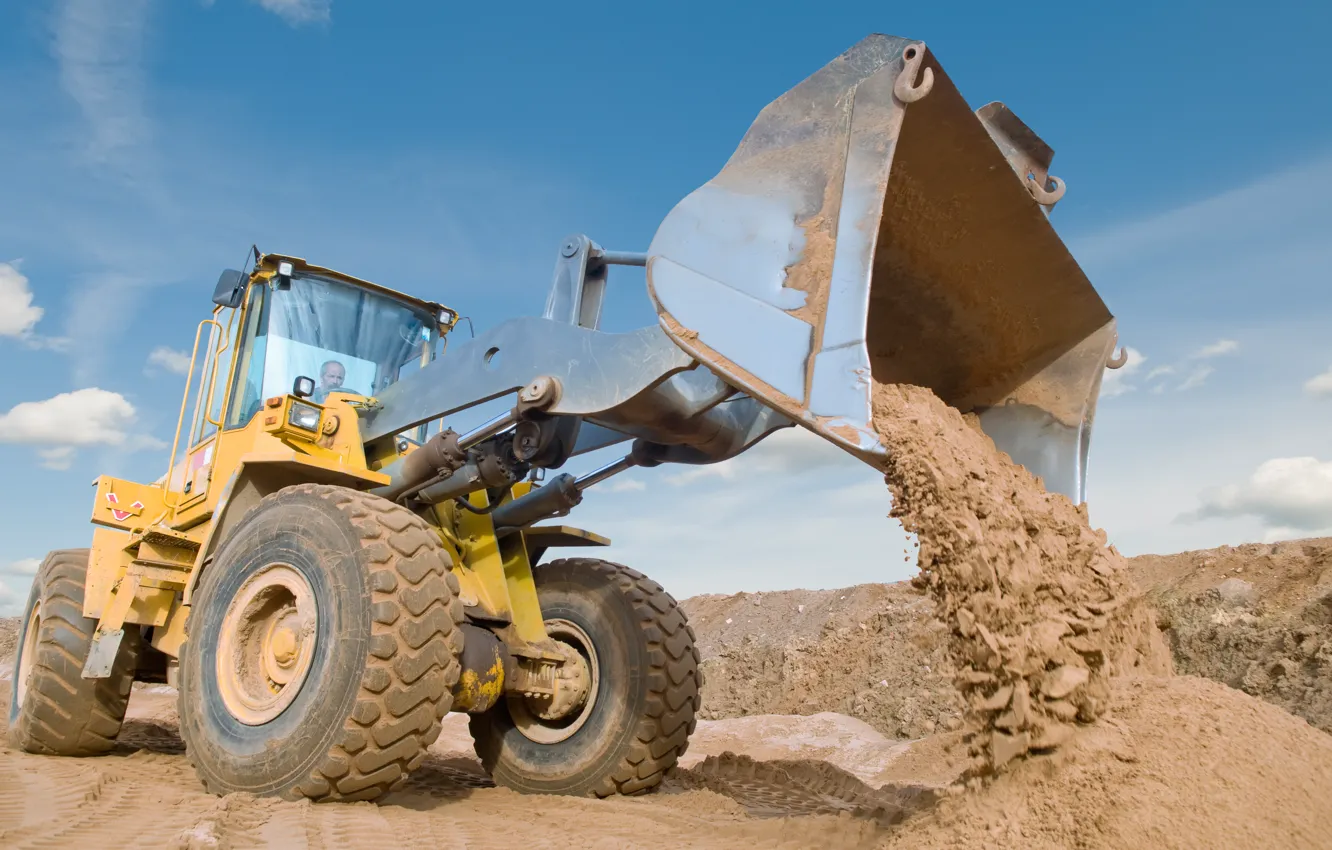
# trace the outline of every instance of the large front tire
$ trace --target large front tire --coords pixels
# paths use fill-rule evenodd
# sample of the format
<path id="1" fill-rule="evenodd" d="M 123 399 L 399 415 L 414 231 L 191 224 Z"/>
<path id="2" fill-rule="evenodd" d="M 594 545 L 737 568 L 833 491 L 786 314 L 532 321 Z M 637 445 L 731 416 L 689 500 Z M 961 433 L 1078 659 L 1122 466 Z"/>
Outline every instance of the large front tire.
<path id="1" fill-rule="evenodd" d="M 82 674 L 97 622 L 82 616 L 89 553 L 85 548 L 50 552 L 38 569 L 20 622 L 9 714 L 9 736 L 11 744 L 24 752 L 64 756 L 95 756 L 112 750 L 126 714 L 140 647 L 139 626 L 128 623 L 109 676 L 102 679 L 83 679 Z"/>
<path id="2" fill-rule="evenodd" d="M 699 658 L 691 626 L 673 598 L 658 584 L 628 567 L 600 560 L 578 558 L 553 561 L 533 571 L 542 614 L 552 638 L 574 645 L 592 669 L 593 689 L 578 716 L 544 726 L 525 705 L 522 695 L 512 695 L 486 713 L 471 716 L 470 727 L 478 756 L 497 783 L 521 792 L 603 797 L 642 794 L 655 787 L 686 750 L 700 704 Z"/>
<path id="3" fill-rule="evenodd" d="M 241 521 L 203 574 L 193 599 L 180 666 L 179 715 L 187 752 L 205 786 L 214 793 L 245 792 L 288 799 L 372 800 L 400 787 L 437 737 L 460 671 L 462 605 L 449 560 L 433 531 L 415 514 L 386 500 L 342 487 L 312 484 L 289 487 L 267 497 Z"/>

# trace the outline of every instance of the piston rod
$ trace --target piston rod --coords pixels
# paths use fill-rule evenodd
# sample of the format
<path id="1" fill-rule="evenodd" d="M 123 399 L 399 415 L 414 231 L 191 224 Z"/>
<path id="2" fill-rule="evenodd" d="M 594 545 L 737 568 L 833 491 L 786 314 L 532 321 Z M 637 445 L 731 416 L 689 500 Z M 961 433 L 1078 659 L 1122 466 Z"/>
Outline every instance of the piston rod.
<path id="1" fill-rule="evenodd" d="M 632 453 L 620 459 L 603 466 L 576 479 L 567 473 L 557 476 L 542 486 L 496 509 L 492 517 L 497 532 L 502 533 L 525 527 L 543 519 L 565 513 L 581 503 L 583 491 L 590 487 L 639 464 Z"/>

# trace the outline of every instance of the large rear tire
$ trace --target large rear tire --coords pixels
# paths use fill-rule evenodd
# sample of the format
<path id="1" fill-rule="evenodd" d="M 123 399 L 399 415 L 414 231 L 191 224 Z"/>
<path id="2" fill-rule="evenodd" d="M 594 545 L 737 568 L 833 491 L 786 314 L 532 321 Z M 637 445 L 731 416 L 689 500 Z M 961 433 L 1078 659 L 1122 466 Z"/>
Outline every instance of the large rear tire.
<path id="1" fill-rule="evenodd" d="M 657 583 L 627 567 L 598 559 L 556 559 L 534 571 L 538 597 L 550 636 L 574 646 L 588 664 L 594 685 L 581 710 L 557 723 L 542 724 L 521 695 L 511 695 L 488 712 L 470 717 L 470 728 L 479 758 L 497 783 L 521 792 L 603 797 L 642 794 L 655 787 L 686 750 L 695 726 L 700 700 L 699 656 L 691 627 L 675 600 Z"/>
<path id="2" fill-rule="evenodd" d="M 179 715 L 188 754 L 205 786 L 214 793 L 240 792 L 313 801 L 372 800 L 400 787 L 437 737 L 460 671 L 462 605 L 455 575 L 435 533 L 415 514 L 382 498 L 341 487 L 311 484 L 289 487 L 265 498 L 241 520 L 201 578 L 192 603 L 180 668 Z"/>
<path id="3" fill-rule="evenodd" d="M 105 754 L 113 748 L 126 712 L 140 648 L 139 626 L 125 624 L 123 638 L 109 677 L 102 679 L 83 679 L 82 670 L 90 648 L 97 621 L 83 617 L 84 592 L 90 551 L 84 548 L 51 551 L 39 567 L 21 620 L 14 663 L 9 721 L 10 744 L 24 752 L 64 756 L 91 756 Z"/>

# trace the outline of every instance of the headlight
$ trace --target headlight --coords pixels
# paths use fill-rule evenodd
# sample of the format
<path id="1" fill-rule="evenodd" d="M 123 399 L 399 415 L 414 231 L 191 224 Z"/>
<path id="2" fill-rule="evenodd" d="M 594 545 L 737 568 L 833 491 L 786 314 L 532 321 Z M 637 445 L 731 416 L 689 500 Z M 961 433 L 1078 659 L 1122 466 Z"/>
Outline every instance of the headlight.
<path id="1" fill-rule="evenodd" d="M 319 424 L 321 411 L 318 407 L 298 402 L 293 402 L 289 411 L 288 421 L 290 425 L 308 431 L 317 432 Z"/>

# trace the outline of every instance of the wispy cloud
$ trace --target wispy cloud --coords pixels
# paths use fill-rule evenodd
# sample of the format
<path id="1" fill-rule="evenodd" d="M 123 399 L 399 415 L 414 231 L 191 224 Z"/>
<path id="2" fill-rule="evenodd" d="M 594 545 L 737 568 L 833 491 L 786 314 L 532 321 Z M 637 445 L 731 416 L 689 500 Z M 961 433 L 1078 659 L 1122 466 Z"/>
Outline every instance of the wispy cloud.
<path id="1" fill-rule="evenodd" d="M 145 371 L 149 374 L 155 374 L 155 369 L 159 368 L 173 374 L 182 375 L 188 374 L 191 362 L 191 353 L 183 351 L 179 351 L 165 346 L 159 346 L 151 351 L 147 359 L 147 367 Z"/>
<path id="2" fill-rule="evenodd" d="M 1181 362 L 1157 366 L 1148 371 L 1142 379 L 1152 394 L 1161 395 L 1171 387 L 1167 379 L 1188 369 L 1184 379 L 1172 387 L 1176 392 L 1183 392 L 1200 388 L 1217 369 L 1208 363 L 1196 363 L 1190 366 L 1191 361 L 1211 360 L 1238 350 L 1239 344 L 1234 340 L 1222 339 L 1213 343 L 1203 346 Z M 1118 370 L 1108 372 L 1103 380 L 1101 398 L 1112 398 L 1134 391 L 1137 387 L 1133 380 L 1148 358 L 1132 347 L 1126 349 L 1128 356 L 1126 364 Z"/>
<path id="3" fill-rule="evenodd" d="M 330 19 L 332 0 L 256 0 L 262 8 L 280 17 L 293 26 L 297 26 L 313 23 L 325 22 Z"/>
<path id="4" fill-rule="evenodd" d="M 56 15 L 53 51 L 58 64 L 61 84 L 66 93 L 78 104 L 89 128 L 85 153 L 94 164 L 107 167 L 129 183 L 137 181 L 140 162 L 133 152 L 151 139 L 151 123 L 143 104 L 144 76 L 141 60 L 150 8 L 149 0 L 118 0 L 113 4 L 100 0 L 60 0 Z"/>
<path id="5" fill-rule="evenodd" d="M 1324 224 L 1332 213 L 1332 198 L 1326 190 L 1332 183 L 1332 156 L 1324 156 L 1277 172 L 1266 174 L 1242 186 L 1071 240 L 1074 253 L 1098 280 L 1121 279 L 1138 290 L 1151 293 L 1159 308 L 1161 296 L 1193 300 L 1198 286 L 1205 284 L 1211 302 L 1243 298 L 1253 308 L 1280 306 L 1251 298 L 1254 285 L 1290 290 L 1295 285 L 1314 285 L 1332 248 L 1325 238 Z"/>
<path id="6" fill-rule="evenodd" d="M 1221 339 L 1216 342 L 1203 347 L 1195 353 L 1195 357 L 1201 359 L 1211 358 L 1234 352 L 1238 349 L 1239 345 L 1235 340 L 1225 339 Z"/>
<path id="7" fill-rule="evenodd" d="M 1332 396 L 1332 366 L 1327 370 L 1311 378 L 1305 382 L 1303 386 L 1306 393 L 1315 397 L 1328 397 Z"/>
<path id="8" fill-rule="evenodd" d="M 1186 378 L 1177 387 L 1177 391 L 1186 391 L 1200 387 L 1204 384 L 1209 376 L 1215 371 L 1214 367 L 1207 365 L 1201 365 L 1194 368 Z"/>
<path id="9" fill-rule="evenodd" d="M 27 576 L 35 575 L 41 563 L 40 559 L 36 558 L 26 558 L 11 562 L 5 566 L 4 572 L 12 575 Z"/>

